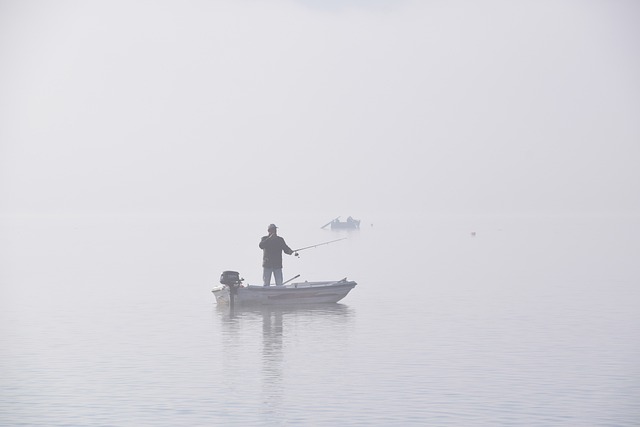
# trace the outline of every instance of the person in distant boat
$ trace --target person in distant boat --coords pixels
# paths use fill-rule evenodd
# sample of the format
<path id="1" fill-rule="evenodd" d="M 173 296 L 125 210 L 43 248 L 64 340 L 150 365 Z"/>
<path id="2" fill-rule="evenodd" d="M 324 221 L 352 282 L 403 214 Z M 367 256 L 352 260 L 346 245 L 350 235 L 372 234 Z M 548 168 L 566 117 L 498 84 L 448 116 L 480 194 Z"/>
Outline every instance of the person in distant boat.
<path id="1" fill-rule="evenodd" d="M 268 235 L 262 237 L 259 246 L 263 251 L 263 286 L 270 286 L 272 273 L 275 279 L 276 286 L 282 286 L 283 282 L 282 263 L 282 254 L 283 252 L 289 255 L 293 254 L 294 251 L 288 246 L 283 238 L 277 235 L 277 227 L 273 224 L 268 225 Z"/>

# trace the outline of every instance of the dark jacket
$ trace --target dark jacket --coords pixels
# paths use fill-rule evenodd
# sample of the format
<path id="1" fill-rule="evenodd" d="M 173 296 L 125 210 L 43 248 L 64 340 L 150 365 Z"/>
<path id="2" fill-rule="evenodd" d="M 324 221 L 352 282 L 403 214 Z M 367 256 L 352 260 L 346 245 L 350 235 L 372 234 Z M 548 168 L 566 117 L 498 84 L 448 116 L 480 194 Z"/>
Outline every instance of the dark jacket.
<path id="1" fill-rule="evenodd" d="M 263 262 L 262 266 L 268 268 L 282 268 L 282 251 L 289 255 L 293 254 L 293 250 L 289 247 L 287 245 L 282 237 L 275 235 L 269 239 L 269 236 L 262 236 L 259 246 L 263 251 Z"/>

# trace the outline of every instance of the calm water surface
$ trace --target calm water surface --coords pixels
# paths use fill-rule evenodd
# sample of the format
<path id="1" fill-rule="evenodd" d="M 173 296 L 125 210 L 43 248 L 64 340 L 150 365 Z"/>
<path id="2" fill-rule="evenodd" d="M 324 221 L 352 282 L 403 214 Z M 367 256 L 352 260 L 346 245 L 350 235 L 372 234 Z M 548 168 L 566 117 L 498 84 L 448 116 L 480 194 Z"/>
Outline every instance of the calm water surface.
<path id="1" fill-rule="evenodd" d="M 108 217 L 3 218 L 0 222 L 0 425 L 31 426 L 321 425 L 332 426 L 411 425 L 640 426 L 640 220 L 636 218 L 439 218 L 403 223 L 393 218 L 364 219 L 359 232 L 333 232 L 319 227 L 331 218 L 160 218 Z M 360 284 L 339 304 L 266 310 L 218 307 L 211 292 L 223 270 L 239 270 L 247 283 L 259 283 L 261 254 L 257 244 L 268 222 L 278 222 L 280 233 L 294 249 L 342 237 L 346 240 L 300 252 L 301 258 L 285 257 L 285 280 L 299 273 L 302 280 L 354 279 Z"/>

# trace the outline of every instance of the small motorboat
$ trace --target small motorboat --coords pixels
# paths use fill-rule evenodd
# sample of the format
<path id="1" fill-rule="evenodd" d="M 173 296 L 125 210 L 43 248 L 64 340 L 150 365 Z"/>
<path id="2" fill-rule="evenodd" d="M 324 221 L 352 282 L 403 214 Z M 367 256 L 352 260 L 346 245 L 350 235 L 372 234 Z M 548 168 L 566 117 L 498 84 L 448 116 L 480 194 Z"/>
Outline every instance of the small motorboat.
<path id="1" fill-rule="evenodd" d="M 340 221 L 338 217 L 326 224 L 320 228 L 324 228 L 330 225 L 330 229 L 360 229 L 360 220 L 357 220 L 349 216 L 346 221 Z"/>
<path id="2" fill-rule="evenodd" d="M 220 281 L 222 285 L 214 287 L 212 291 L 218 304 L 230 304 L 233 293 L 234 304 L 243 305 L 284 305 L 307 304 L 335 303 L 343 299 L 358 283 L 345 279 L 330 281 L 300 282 L 286 283 L 281 286 L 244 285 L 237 272 L 231 271 L 226 271 L 222 273 Z"/>

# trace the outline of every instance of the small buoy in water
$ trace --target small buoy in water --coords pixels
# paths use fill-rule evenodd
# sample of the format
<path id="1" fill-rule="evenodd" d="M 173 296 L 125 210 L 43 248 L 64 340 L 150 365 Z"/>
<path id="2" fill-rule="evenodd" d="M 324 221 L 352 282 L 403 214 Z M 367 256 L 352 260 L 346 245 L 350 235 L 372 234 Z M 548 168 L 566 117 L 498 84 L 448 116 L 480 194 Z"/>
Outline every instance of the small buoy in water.
<path id="1" fill-rule="evenodd" d="M 474 231 L 475 232 L 471 232 L 471 236 L 474 237 L 476 236 L 476 232 Z"/>

